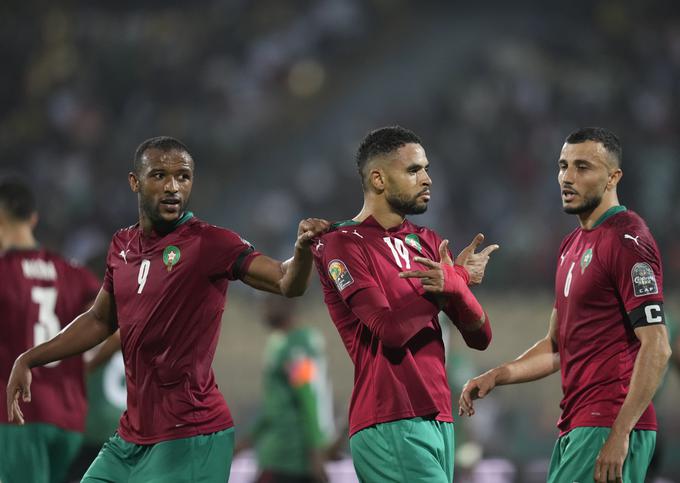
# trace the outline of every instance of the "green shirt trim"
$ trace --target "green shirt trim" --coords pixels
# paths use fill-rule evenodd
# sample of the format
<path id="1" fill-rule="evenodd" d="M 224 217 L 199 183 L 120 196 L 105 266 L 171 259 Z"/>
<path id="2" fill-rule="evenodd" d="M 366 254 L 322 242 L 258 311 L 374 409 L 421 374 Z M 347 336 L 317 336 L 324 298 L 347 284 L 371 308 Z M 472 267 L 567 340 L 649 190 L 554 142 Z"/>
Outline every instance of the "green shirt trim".
<path id="1" fill-rule="evenodd" d="M 332 224 L 331 227 L 333 229 L 346 226 L 351 226 L 360 224 L 360 222 L 358 221 L 353 220 L 349 219 L 351 220 L 346 220 L 337 222 Z"/>
<path id="2" fill-rule="evenodd" d="M 182 217 L 175 222 L 175 227 L 177 227 L 183 224 L 193 217 L 194 216 L 193 212 L 189 211 L 187 211 Z"/>
<path id="3" fill-rule="evenodd" d="M 595 229 L 597 227 L 610 217 L 616 214 L 627 210 L 626 206 L 620 205 L 612 207 L 605 212 L 595 223 L 591 229 Z"/>

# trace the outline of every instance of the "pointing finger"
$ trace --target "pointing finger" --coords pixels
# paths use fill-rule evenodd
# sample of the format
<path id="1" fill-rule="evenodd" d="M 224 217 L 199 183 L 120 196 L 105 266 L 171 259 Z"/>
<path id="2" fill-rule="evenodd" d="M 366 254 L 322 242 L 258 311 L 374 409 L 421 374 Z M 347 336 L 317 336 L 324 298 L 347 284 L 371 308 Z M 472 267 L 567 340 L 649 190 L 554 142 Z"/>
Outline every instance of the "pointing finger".
<path id="1" fill-rule="evenodd" d="M 465 248 L 471 248 L 473 252 L 484 240 L 485 238 L 483 234 L 482 233 L 478 233 L 474 238 L 470 244 Z"/>
<path id="2" fill-rule="evenodd" d="M 489 245 L 489 246 L 484 248 L 481 252 L 481 254 L 488 256 L 489 255 L 496 250 L 500 248 L 498 244 L 494 244 L 493 245 Z"/>
<path id="3" fill-rule="evenodd" d="M 414 261 L 422 264 L 432 268 L 438 268 L 439 264 L 436 262 L 427 258 L 421 257 L 414 257 L 413 259 Z"/>
<path id="4" fill-rule="evenodd" d="M 447 238 L 440 243 L 439 247 L 439 251 L 440 259 L 441 263 L 449 264 L 453 264 L 448 250 L 448 244 L 449 242 Z"/>

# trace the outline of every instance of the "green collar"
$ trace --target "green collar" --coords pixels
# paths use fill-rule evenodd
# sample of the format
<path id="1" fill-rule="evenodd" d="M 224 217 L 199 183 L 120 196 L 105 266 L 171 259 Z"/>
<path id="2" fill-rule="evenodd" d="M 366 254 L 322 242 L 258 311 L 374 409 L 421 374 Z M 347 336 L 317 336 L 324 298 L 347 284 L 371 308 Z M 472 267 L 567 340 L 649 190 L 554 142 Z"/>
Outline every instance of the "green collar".
<path id="1" fill-rule="evenodd" d="M 182 217 L 175 222 L 175 227 L 177 227 L 183 224 L 193 217 L 193 212 L 189 211 L 187 211 Z"/>
<path id="2" fill-rule="evenodd" d="M 333 229 L 341 227 L 357 225 L 361 223 L 360 222 L 353 220 L 349 219 L 351 220 L 340 221 L 332 224 Z"/>
<path id="3" fill-rule="evenodd" d="M 627 210 L 626 206 L 620 205 L 612 207 L 605 212 L 595 223 L 592 227 L 591 230 L 597 227 L 610 217 L 616 214 Z"/>

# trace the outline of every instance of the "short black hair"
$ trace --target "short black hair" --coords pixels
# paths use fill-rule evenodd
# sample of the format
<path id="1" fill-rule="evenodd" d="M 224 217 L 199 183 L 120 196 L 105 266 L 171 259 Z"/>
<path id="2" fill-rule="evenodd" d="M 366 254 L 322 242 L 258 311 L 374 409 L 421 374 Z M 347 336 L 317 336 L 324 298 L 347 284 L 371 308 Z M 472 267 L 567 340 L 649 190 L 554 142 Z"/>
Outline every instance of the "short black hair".
<path id="1" fill-rule="evenodd" d="M 0 209 L 5 210 L 8 215 L 13 219 L 19 221 L 28 221 L 31 216 L 36 212 L 36 201 L 32 191 L 26 183 L 18 178 L 12 177 L 0 180 Z"/>
<path id="2" fill-rule="evenodd" d="M 418 144 L 422 144 L 421 139 L 413 132 L 400 126 L 397 125 L 380 128 L 372 131 L 367 134 L 362 141 L 357 151 L 356 156 L 357 169 L 362 180 L 362 184 L 365 188 L 365 176 L 364 169 L 368 161 L 374 157 L 391 153 L 403 146 L 410 143 Z"/>
<path id="3" fill-rule="evenodd" d="M 566 139 L 566 143 L 573 144 L 579 144 L 588 141 L 594 141 L 602 144 L 607 151 L 613 155 L 616 160 L 619 167 L 621 166 L 622 158 L 622 146 L 617 136 L 612 132 L 604 128 L 598 127 L 585 127 L 577 130 L 568 135 Z"/>
<path id="4" fill-rule="evenodd" d="M 174 149 L 180 151 L 185 152 L 194 159 L 185 144 L 175 138 L 167 136 L 158 136 L 146 140 L 137 147 L 134 157 L 134 169 L 135 173 L 140 173 L 142 166 L 142 159 L 145 152 L 149 149 L 159 149 L 166 152 Z"/>

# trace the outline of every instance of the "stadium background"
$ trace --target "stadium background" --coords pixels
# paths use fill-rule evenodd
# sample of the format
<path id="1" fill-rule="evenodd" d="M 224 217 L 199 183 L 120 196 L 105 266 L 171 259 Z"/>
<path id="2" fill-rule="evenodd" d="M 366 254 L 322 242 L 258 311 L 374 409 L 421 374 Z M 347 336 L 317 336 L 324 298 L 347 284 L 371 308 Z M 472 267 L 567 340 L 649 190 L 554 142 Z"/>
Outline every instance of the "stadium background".
<path id="1" fill-rule="evenodd" d="M 624 146 L 624 176 L 620 189 L 620 201 L 645 217 L 659 243 L 664 259 L 668 313 L 680 319 L 677 292 L 680 276 L 679 156 L 680 152 L 680 5 L 671 1 L 578 1 L 549 5 L 545 2 L 486 2 L 481 6 L 458 2 L 409 2 L 405 0 L 231 1 L 191 2 L 130 1 L 47 4 L 4 2 L 0 7 L 0 171 L 20 173 L 36 186 L 41 213 L 38 235 L 43 243 L 91 266 L 102 276 L 104 254 L 113 231 L 136 222 L 136 201 L 125 181 L 135 147 L 144 139 L 164 133 L 188 143 L 198 167 L 190 208 L 203 219 L 236 230 L 264 252 L 283 258 L 290 254 L 298 219 L 312 215 L 335 220 L 352 217 L 360 208 L 362 195 L 352 156 L 360 139 L 370 128 L 397 123 L 413 129 L 424 139 L 434 181 L 430 210 L 413 221 L 431 226 L 450 238 L 455 252 L 480 231 L 502 246 L 490 264 L 484 286 L 476 291 L 494 323 L 494 342 L 486 353 L 467 352 L 453 336 L 452 353 L 464 356 L 453 369 L 455 395 L 465 377 L 518 354 L 546 332 L 556 254 L 561 238 L 575 227 L 576 219 L 562 213 L 556 179 L 556 158 L 565 135 L 579 126 L 602 125 L 619 134 Z M 502 388 L 481 404 L 476 418 L 458 423 L 458 445 L 473 437 L 484 447 L 484 456 L 508 459 L 518 471 L 515 481 L 528 482 L 540 474 L 554 442 L 560 390 L 557 376 L 530 385 Z M 255 295 L 237 285 L 232 286 L 214 371 L 238 424 L 247 422 L 257 410 L 264 333 Z M 300 304 L 301 319 L 322 329 L 327 339 L 337 418 L 341 427 L 351 386 L 351 365 L 326 314 L 316 282 Z M 660 427 L 667 446 L 662 474 L 680 482 L 680 414 L 677 409 L 680 381 L 677 371 L 668 380 L 658 404 Z"/>

